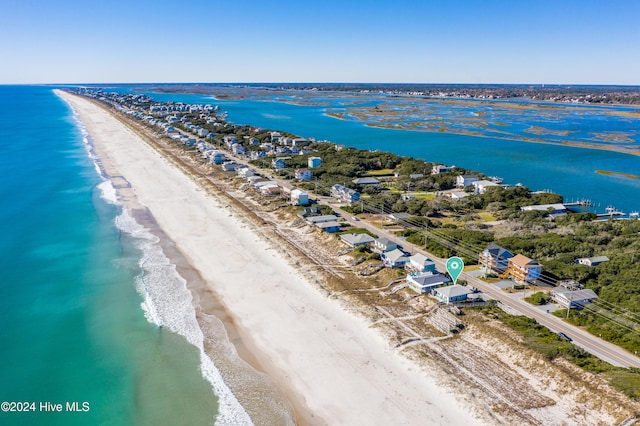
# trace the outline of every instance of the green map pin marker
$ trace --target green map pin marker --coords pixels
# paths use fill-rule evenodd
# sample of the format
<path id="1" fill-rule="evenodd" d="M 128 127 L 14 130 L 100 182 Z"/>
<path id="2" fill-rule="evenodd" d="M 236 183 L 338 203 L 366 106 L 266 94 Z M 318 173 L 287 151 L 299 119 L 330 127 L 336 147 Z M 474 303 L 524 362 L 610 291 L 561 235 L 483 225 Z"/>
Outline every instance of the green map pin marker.
<path id="1" fill-rule="evenodd" d="M 446 264 L 446 268 L 450 275 L 453 281 L 455 286 L 457 280 L 464 268 L 464 263 L 462 259 L 458 257 L 452 257 L 447 260 Z"/>

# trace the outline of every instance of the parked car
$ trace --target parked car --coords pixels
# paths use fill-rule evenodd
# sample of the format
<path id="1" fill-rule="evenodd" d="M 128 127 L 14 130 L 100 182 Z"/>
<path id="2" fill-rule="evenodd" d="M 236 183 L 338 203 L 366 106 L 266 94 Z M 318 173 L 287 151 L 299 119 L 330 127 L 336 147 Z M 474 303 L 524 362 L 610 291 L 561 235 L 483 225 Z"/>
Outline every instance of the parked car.
<path id="1" fill-rule="evenodd" d="M 562 332 L 560 332 L 559 331 L 558 336 L 561 338 L 571 342 L 572 340 L 569 336 Z"/>

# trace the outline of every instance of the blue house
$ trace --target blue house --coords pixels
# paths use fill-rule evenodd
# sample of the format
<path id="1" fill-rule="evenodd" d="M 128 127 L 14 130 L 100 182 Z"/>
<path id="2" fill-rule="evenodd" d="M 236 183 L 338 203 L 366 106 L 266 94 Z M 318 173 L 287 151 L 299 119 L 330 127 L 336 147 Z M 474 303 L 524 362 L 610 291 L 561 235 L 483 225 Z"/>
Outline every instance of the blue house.
<path id="1" fill-rule="evenodd" d="M 283 158 L 277 158 L 272 160 L 272 167 L 277 170 L 280 170 L 285 168 L 285 159 Z"/>
<path id="2" fill-rule="evenodd" d="M 319 167 L 322 162 L 321 158 L 317 157 L 309 157 L 308 160 L 308 167 L 311 168 Z"/>
<path id="3" fill-rule="evenodd" d="M 485 250 L 480 253 L 479 258 L 480 263 L 482 264 L 487 271 L 495 271 L 499 273 L 502 273 L 506 271 L 508 267 L 509 261 L 515 255 L 508 250 L 502 247 L 492 243 Z"/>
<path id="4" fill-rule="evenodd" d="M 341 228 L 341 224 L 340 223 L 335 221 L 330 221 L 332 222 L 325 222 L 317 223 L 316 226 L 321 229 L 321 230 L 326 232 L 333 233 L 340 232 Z"/>

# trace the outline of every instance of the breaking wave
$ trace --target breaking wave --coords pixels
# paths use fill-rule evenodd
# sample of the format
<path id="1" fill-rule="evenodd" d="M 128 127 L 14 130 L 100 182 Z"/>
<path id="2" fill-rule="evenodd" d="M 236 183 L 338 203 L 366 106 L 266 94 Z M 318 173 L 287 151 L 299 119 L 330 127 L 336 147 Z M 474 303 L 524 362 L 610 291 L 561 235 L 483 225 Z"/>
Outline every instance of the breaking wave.
<path id="1" fill-rule="evenodd" d="M 139 264 L 141 272 L 136 278 L 136 287 L 143 300 L 141 307 L 147 320 L 160 327 L 166 327 L 173 332 L 185 337 L 187 341 L 200 350 L 200 366 L 203 377 L 210 383 L 218 399 L 219 406 L 215 424 L 221 426 L 252 425 L 250 417 L 224 382 L 219 371 L 204 350 L 204 335 L 198 324 L 191 294 L 186 285 L 186 281 L 178 274 L 176 267 L 165 255 L 160 244 L 160 240 L 146 228 L 138 223 L 128 210 L 118 199 L 116 189 L 105 171 L 101 161 L 95 152 L 92 140 L 86 128 L 81 122 L 75 109 L 69 103 L 75 122 L 82 135 L 82 140 L 89 157 L 102 181 L 97 187 L 100 191 L 100 196 L 108 203 L 120 207 L 121 211 L 115 221 L 119 230 L 133 237 L 134 244 L 142 252 Z"/>

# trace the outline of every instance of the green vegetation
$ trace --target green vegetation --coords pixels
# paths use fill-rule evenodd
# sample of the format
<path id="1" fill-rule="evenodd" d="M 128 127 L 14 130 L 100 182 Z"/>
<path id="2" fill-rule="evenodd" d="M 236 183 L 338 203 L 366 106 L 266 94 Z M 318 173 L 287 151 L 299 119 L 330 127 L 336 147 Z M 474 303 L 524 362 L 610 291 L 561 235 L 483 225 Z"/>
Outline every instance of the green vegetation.
<path id="1" fill-rule="evenodd" d="M 534 305 L 543 305 L 547 304 L 550 300 L 550 299 L 549 295 L 543 292 L 537 292 L 532 295 L 524 298 L 525 301 Z"/>
<path id="2" fill-rule="evenodd" d="M 599 294 L 599 300 L 580 311 L 572 311 L 567 321 L 584 327 L 591 332 L 632 351 L 640 351 L 640 220 L 594 222 L 595 214 L 579 213 L 561 216 L 550 222 L 545 211 L 522 211 L 521 207 L 528 205 L 561 203 L 562 195 L 547 193 L 534 193 L 522 186 L 505 189 L 500 187 L 490 188 L 483 194 L 475 194 L 459 200 L 438 196 L 433 193 L 454 188 L 456 176 L 471 172 L 457 167 L 453 172 L 430 175 L 432 163 L 384 152 L 350 148 L 338 149 L 334 144 L 310 142 L 307 146 L 313 156 L 322 157 L 322 164 L 313 170 L 314 182 L 297 184 L 302 188 L 318 191 L 318 195 L 329 195 L 331 185 L 342 184 L 362 193 L 362 201 L 343 209 L 353 214 L 366 213 L 407 213 L 412 216 L 401 223 L 409 226 L 398 234 L 407 237 L 407 241 L 423 247 L 440 257 L 460 255 L 468 265 L 476 263 L 478 253 L 492 242 L 534 259 L 543 265 L 543 279 L 552 282 L 561 279 L 574 279 Z M 212 144 L 222 147 L 224 135 L 235 134 L 238 141 L 249 151 L 260 150 L 259 145 L 250 145 L 247 140 L 254 137 L 261 143 L 271 142 L 271 131 L 224 123 L 220 126 L 210 126 L 197 115 L 187 117 L 191 122 L 215 133 Z M 309 155 L 281 154 L 287 157 L 285 170 L 277 173 L 291 178 L 295 169 L 306 168 Z M 605 255 L 611 260 L 594 267 L 575 264 L 576 258 Z M 353 179 L 366 175 L 377 176 L 381 185 L 353 185 Z M 488 231 L 482 221 L 501 220 L 505 227 L 494 232 Z M 267 167 L 273 157 L 265 157 L 252 161 L 258 167 Z M 534 295 L 529 298 L 532 303 L 542 303 L 544 296 Z M 320 206 L 323 214 L 333 213 L 329 207 Z M 280 131 L 281 136 L 296 137 L 289 133 Z M 410 194 L 416 198 L 402 199 Z"/>
<path id="3" fill-rule="evenodd" d="M 379 237 L 375 234 L 374 234 L 367 229 L 363 228 L 350 228 L 350 229 L 336 233 L 335 235 L 350 234 L 367 234 L 371 236 L 372 237 L 377 239 Z"/>
<path id="4" fill-rule="evenodd" d="M 620 391 L 635 399 L 640 398 L 640 369 L 615 367 L 601 360 L 554 333 L 534 320 L 523 316 L 516 316 L 508 314 L 496 307 L 481 308 L 486 315 L 501 321 L 522 336 L 525 346 L 543 355 L 549 360 L 563 358 L 583 369 L 592 373 L 601 374 L 608 379 L 609 383 Z"/>

